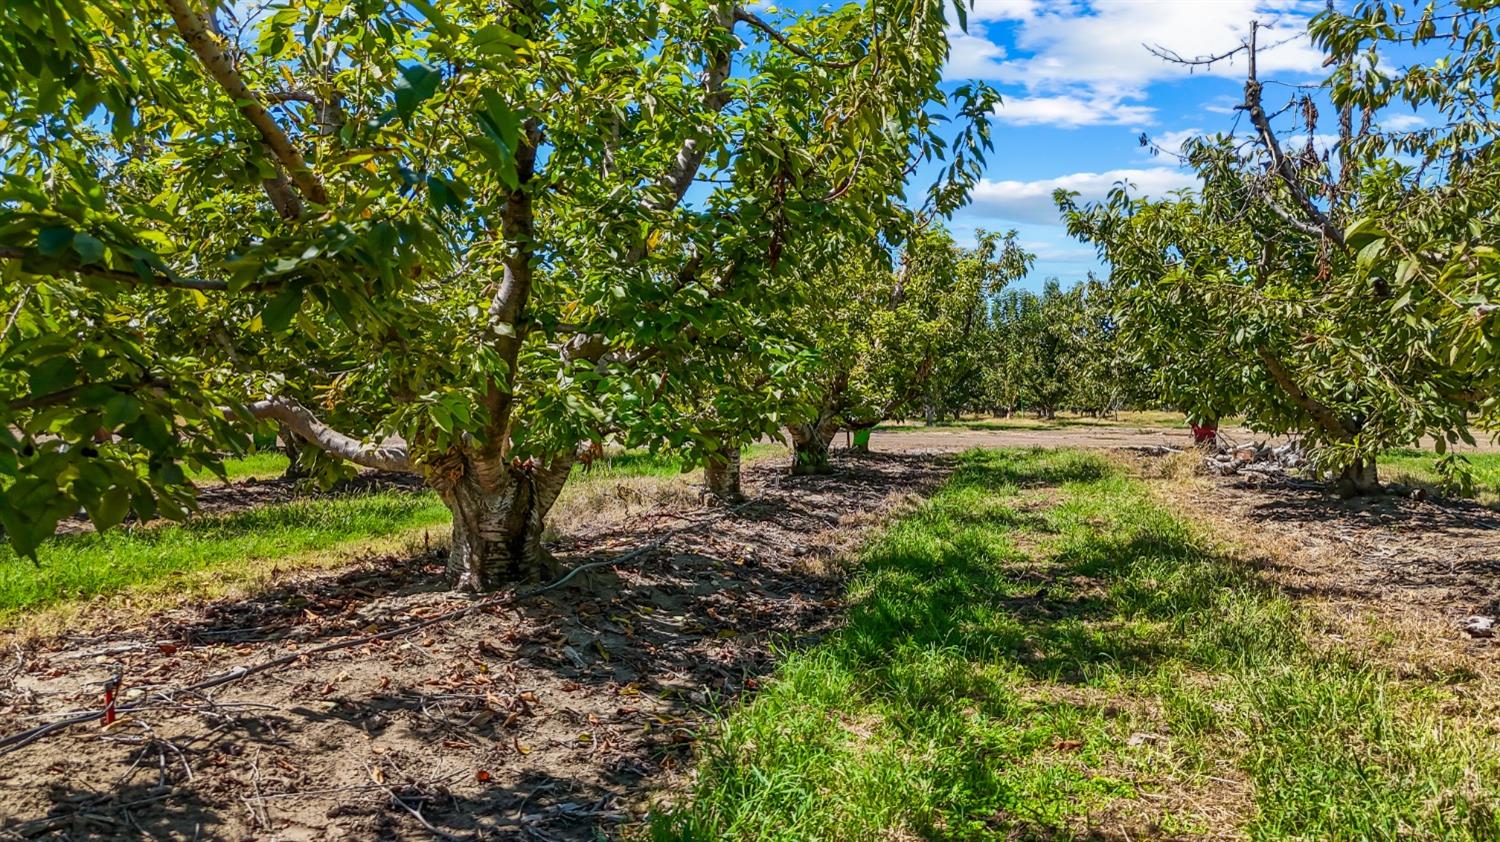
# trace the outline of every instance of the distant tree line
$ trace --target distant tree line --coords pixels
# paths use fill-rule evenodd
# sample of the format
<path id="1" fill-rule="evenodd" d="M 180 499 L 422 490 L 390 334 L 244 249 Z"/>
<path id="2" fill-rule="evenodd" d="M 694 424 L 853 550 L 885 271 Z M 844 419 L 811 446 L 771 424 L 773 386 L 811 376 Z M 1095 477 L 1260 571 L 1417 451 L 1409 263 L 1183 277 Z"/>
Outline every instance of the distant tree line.
<path id="1" fill-rule="evenodd" d="M 1092 277 L 1066 288 L 1057 278 L 1048 279 L 1039 292 L 1020 288 L 1006 289 L 979 302 L 967 343 L 943 360 L 938 372 L 928 381 L 923 400 L 910 407 L 932 424 L 964 414 L 1006 416 L 1029 414 L 1052 419 L 1061 411 L 1106 417 L 1128 408 L 1138 408 L 1153 404 L 1144 368 L 1132 360 L 1120 332 L 1108 283 Z"/>

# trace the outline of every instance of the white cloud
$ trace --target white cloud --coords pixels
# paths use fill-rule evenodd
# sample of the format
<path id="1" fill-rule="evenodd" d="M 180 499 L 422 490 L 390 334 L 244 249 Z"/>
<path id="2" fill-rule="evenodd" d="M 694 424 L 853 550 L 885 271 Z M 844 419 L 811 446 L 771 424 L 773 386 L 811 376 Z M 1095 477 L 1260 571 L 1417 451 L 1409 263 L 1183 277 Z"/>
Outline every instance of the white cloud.
<path id="1" fill-rule="evenodd" d="M 1006 63 L 998 80 L 1023 84 L 1030 88 L 1077 84 L 1131 91 L 1157 81 L 1179 78 L 1189 71 L 1152 55 L 1146 46 L 1159 47 L 1189 57 L 1228 51 L 1245 40 L 1251 19 L 1260 21 L 1258 69 L 1266 78 L 1278 73 L 1317 74 L 1323 58 L 1304 36 L 1308 16 L 1320 10 L 1322 3 L 1291 0 L 1096 0 L 1091 3 L 1058 3 L 1021 20 L 1015 36 L 1017 47 L 1030 55 Z M 1194 72 L 1233 78 L 1245 74 L 1242 56 Z"/>
<path id="2" fill-rule="evenodd" d="M 1028 97 L 1006 97 L 993 114 L 1002 122 L 1018 125 L 1050 125 L 1068 128 L 1092 125 L 1145 125 L 1153 122 L 1155 109 L 1144 105 L 1131 105 L 1107 97 L 1097 96 L 1087 99 L 1070 95 Z"/>
<path id="3" fill-rule="evenodd" d="M 1037 0 L 975 0 L 969 15 L 970 21 L 1024 20 L 1036 14 L 1038 4 Z"/>
<path id="4" fill-rule="evenodd" d="M 1004 22 L 1015 46 L 1008 54 L 986 54 L 974 39 L 987 39 L 986 27 L 974 26 L 970 34 L 950 33 L 955 59 L 946 74 L 951 78 L 979 78 L 1024 88 L 1035 110 L 1020 109 L 1021 119 L 1039 121 L 1046 112 L 1055 115 L 1062 126 L 1120 123 L 1149 124 L 1152 111 L 1143 102 L 1150 84 L 1185 78 L 1190 72 L 1232 78 L 1244 76 L 1243 56 L 1195 70 L 1164 61 L 1146 48 L 1159 47 L 1187 57 L 1226 52 L 1243 42 L 1252 19 L 1260 23 L 1258 68 L 1262 76 L 1288 75 L 1300 80 L 1320 75 L 1321 57 L 1304 35 L 1309 16 L 1321 10 L 1322 0 L 1060 0 L 1045 4 L 1023 0 L 979 0 L 971 16 L 975 21 Z M 1062 108 L 1067 98 L 1105 113 L 1135 108 L 1132 118 L 1080 120 L 1077 108 Z"/>
<path id="5" fill-rule="evenodd" d="M 1194 187 L 1198 181 L 1192 174 L 1174 167 L 1116 169 L 1103 172 L 1080 172 L 1053 178 L 1030 181 L 982 179 L 973 192 L 972 211 L 977 215 L 1006 221 L 1055 225 L 1059 223 L 1060 217 L 1052 198 L 1053 192 L 1059 189 L 1078 192 L 1082 201 L 1100 200 L 1118 183 L 1127 182 L 1133 185 L 1132 193 L 1158 197 L 1175 190 Z"/>
<path id="6" fill-rule="evenodd" d="M 948 35 L 950 48 L 948 61 L 944 69 L 944 79 L 960 80 L 989 78 L 999 71 L 1000 61 L 1006 54 L 1003 48 L 984 37 L 984 27 L 970 26 L 970 32 L 950 31 Z"/>
<path id="7" fill-rule="evenodd" d="M 1194 127 L 1180 130 L 1169 131 L 1158 134 L 1149 135 L 1151 143 L 1160 150 L 1159 155 L 1182 156 L 1182 146 L 1186 141 L 1204 135 L 1203 129 Z M 1148 157 L 1154 157 L 1149 149 L 1143 149 Z"/>
<path id="8" fill-rule="evenodd" d="M 1422 128 L 1428 125 L 1427 120 L 1418 114 L 1390 114 L 1380 116 L 1378 122 L 1382 128 L 1391 131 L 1404 132 Z"/>

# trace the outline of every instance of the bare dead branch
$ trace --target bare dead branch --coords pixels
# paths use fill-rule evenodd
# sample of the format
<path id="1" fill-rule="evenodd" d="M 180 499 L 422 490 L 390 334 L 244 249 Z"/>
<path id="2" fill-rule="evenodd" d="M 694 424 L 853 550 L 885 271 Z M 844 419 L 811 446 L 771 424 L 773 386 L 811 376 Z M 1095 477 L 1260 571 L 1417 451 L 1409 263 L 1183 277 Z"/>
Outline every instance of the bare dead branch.
<path id="1" fill-rule="evenodd" d="M 1347 247 L 1342 233 L 1308 195 L 1298 180 L 1295 166 L 1285 155 L 1262 104 L 1262 86 L 1257 77 L 1256 66 L 1256 43 L 1258 24 L 1252 21 L 1248 43 L 1248 72 L 1244 90 L 1244 102 L 1239 108 L 1248 114 L 1270 158 L 1270 171 L 1284 183 L 1300 211 L 1315 225 L 1319 235 L 1343 248 Z"/>

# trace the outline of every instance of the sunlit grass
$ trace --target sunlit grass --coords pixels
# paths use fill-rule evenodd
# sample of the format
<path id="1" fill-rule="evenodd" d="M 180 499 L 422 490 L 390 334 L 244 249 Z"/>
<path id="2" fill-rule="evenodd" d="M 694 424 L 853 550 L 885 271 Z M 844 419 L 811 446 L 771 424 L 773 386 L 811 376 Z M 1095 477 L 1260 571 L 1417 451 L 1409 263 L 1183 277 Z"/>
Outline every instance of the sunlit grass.
<path id="1" fill-rule="evenodd" d="M 449 513 L 435 495 L 385 492 L 370 495 L 305 499 L 216 516 L 200 516 L 184 523 L 59 536 L 41 546 L 36 563 L 17 558 L 7 549 L 0 549 L 0 620 L 17 611 L 48 606 L 61 601 L 83 599 L 127 589 L 170 590 L 182 583 L 180 579 L 207 569 L 251 564 L 256 561 L 295 557 L 418 528 L 448 523 Z"/>
<path id="2" fill-rule="evenodd" d="M 1101 457 L 1054 451 L 969 454 L 953 479 L 916 513 L 898 522 L 865 549 L 843 629 L 809 650 L 789 653 L 759 695 L 727 716 L 701 748 L 699 774 L 687 797 L 655 817 L 649 833 L 657 840 L 742 840 L 1151 838 L 1239 833 L 1262 839 L 1493 839 L 1500 835 L 1500 748 L 1492 731 L 1443 724 L 1462 707 L 1462 688 L 1402 681 L 1356 652 L 1308 643 L 1315 629 L 1306 614 L 1241 561 L 1220 554 Z"/>
<path id="3" fill-rule="evenodd" d="M 9 624 L 23 613 L 116 593 L 185 595 L 216 592 L 224 583 L 257 578 L 272 568 L 282 571 L 334 564 L 375 548 L 387 548 L 393 538 L 447 526 L 451 519 L 447 509 L 432 492 L 385 492 L 312 496 L 228 514 L 196 516 L 183 523 L 156 523 L 97 534 L 90 532 L 58 535 L 39 548 L 37 562 L 19 558 L 0 544 L 0 625 Z M 674 477 L 683 474 L 681 458 L 629 450 L 596 460 L 590 468 L 576 467 L 555 513 L 559 518 L 575 499 L 592 506 L 600 488 L 642 477 Z M 272 450 L 225 462 L 229 474 L 236 479 L 279 477 L 286 465 L 286 458 Z M 758 444 L 746 449 L 746 459 L 766 458 L 786 450 L 778 444 Z"/>
<path id="4" fill-rule="evenodd" d="M 242 456 L 223 459 L 223 466 L 228 479 L 234 481 L 252 478 L 257 479 L 270 479 L 282 476 L 288 465 L 288 458 L 283 454 L 274 450 L 261 450 Z M 219 477 L 206 470 L 188 470 L 188 475 L 198 484 L 219 482 Z"/>
<path id="5" fill-rule="evenodd" d="M 1446 485 L 1436 469 L 1437 456 L 1432 450 L 1402 449 L 1384 455 L 1377 461 L 1382 480 L 1423 488 L 1442 494 L 1456 494 L 1457 490 Z M 1468 452 L 1464 454 L 1471 467 L 1474 480 L 1473 497 L 1486 506 L 1500 506 L 1500 452 Z"/>

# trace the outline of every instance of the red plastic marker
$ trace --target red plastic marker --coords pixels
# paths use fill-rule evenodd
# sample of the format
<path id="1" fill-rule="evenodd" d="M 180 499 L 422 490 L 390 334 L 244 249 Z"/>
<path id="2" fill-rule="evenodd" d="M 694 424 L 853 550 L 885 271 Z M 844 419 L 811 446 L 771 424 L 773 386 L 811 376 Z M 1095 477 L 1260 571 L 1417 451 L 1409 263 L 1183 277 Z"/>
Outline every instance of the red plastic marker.
<path id="1" fill-rule="evenodd" d="M 104 713 L 102 719 L 102 725 L 107 727 L 116 721 L 116 700 L 118 691 L 122 682 L 122 674 L 118 673 L 104 683 Z"/>

